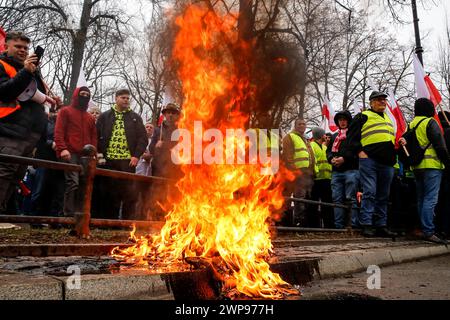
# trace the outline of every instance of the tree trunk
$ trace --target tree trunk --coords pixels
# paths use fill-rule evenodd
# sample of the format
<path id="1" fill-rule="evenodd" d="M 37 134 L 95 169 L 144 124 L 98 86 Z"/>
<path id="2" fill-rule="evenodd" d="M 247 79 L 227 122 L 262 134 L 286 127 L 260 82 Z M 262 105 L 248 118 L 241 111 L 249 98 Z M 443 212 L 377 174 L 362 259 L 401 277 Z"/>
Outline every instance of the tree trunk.
<path id="1" fill-rule="evenodd" d="M 72 68 L 71 74 L 69 91 L 65 95 L 65 102 L 69 103 L 73 93 L 76 88 L 83 62 L 83 58 L 86 44 L 87 40 L 87 36 L 91 13 L 92 7 L 92 0 L 84 0 L 83 5 L 82 13 L 80 21 L 80 29 L 75 33 L 75 37 L 73 40 Z"/>
<path id="2" fill-rule="evenodd" d="M 252 39 L 254 35 L 253 32 L 254 22 L 254 18 L 252 10 L 253 4 L 253 0 L 239 0 L 240 5 L 239 10 L 238 26 L 239 38 L 245 41 L 248 41 Z"/>

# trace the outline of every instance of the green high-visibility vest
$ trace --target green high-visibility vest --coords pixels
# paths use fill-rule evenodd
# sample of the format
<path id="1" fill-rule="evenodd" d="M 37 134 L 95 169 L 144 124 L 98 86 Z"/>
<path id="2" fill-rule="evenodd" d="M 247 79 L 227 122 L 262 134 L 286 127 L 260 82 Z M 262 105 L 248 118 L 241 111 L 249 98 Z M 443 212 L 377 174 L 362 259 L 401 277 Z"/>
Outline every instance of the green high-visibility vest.
<path id="1" fill-rule="evenodd" d="M 391 142 L 395 145 L 395 133 L 393 124 L 389 117 L 384 113 L 382 119 L 377 113 L 370 111 L 364 111 L 362 114 L 366 115 L 368 118 L 367 122 L 363 126 L 361 132 L 361 143 L 363 147 L 374 144 L 378 143 L 387 142 Z"/>
<path id="2" fill-rule="evenodd" d="M 295 133 L 291 133 L 289 134 L 293 142 L 294 146 L 294 164 L 297 169 L 300 169 L 309 168 L 310 164 L 310 155 L 308 151 L 308 149 L 305 142 L 304 141 L 300 136 Z"/>
<path id="3" fill-rule="evenodd" d="M 316 166 L 318 167 L 318 171 L 316 175 L 315 180 L 324 180 L 331 179 L 332 173 L 332 166 L 328 161 L 326 156 L 326 152 L 327 148 L 325 145 L 320 145 L 316 142 L 312 142 L 312 148 L 314 152 Z"/>
<path id="4" fill-rule="evenodd" d="M 412 166 L 413 170 L 420 169 L 438 169 L 443 170 L 445 167 L 443 163 L 439 159 L 435 150 L 431 144 L 425 151 L 424 158 L 420 164 L 416 166 Z M 432 118 L 420 117 L 415 117 L 409 126 L 410 129 L 414 128 L 423 119 L 427 119 L 422 122 L 416 130 L 416 135 L 419 143 L 422 148 L 427 147 L 430 143 L 430 142 L 427 136 L 427 127 L 430 121 L 436 121 Z"/>

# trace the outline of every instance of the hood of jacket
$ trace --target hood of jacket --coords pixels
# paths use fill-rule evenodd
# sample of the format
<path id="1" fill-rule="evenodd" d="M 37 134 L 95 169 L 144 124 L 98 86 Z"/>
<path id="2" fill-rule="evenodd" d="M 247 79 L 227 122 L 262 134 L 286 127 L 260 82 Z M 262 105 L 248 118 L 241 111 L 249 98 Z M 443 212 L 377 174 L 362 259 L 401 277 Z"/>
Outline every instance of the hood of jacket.
<path id="1" fill-rule="evenodd" d="M 350 112 L 347 110 L 343 111 L 337 112 L 334 118 L 335 125 L 339 127 L 339 121 L 338 121 L 340 117 L 347 119 L 348 123 L 348 127 L 349 127 L 352 120 L 352 116 Z"/>
<path id="2" fill-rule="evenodd" d="M 89 88 L 85 87 L 80 87 L 75 89 L 73 94 L 70 106 L 79 110 L 83 111 L 87 111 L 89 104 L 88 104 L 85 106 L 80 106 L 80 98 L 79 93 L 82 91 L 86 91 L 90 93 L 90 92 Z"/>

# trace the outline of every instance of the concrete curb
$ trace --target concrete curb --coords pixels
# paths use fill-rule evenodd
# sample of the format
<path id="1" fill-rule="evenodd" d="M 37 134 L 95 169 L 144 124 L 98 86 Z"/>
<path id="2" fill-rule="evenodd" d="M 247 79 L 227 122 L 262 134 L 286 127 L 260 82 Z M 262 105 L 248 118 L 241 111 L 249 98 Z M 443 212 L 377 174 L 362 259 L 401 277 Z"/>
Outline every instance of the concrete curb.
<path id="1" fill-rule="evenodd" d="M 150 275 L 144 274 L 129 274 L 107 275 L 88 275 L 82 276 L 79 289 L 70 289 L 68 285 L 68 278 L 61 277 L 60 279 L 65 287 L 64 300 L 130 300 L 134 299 L 145 300 L 160 300 L 173 299 L 173 295 L 169 290 L 165 282 L 162 275 Z"/>
<path id="2" fill-rule="evenodd" d="M 424 244 L 413 247 L 397 247 L 378 249 L 367 250 L 367 251 L 360 250 L 344 252 L 337 252 L 321 257 L 318 263 L 318 267 L 313 277 L 315 280 L 341 276 L 359 272 L 366 271 L 369 266 L 374 265 L 381 267 L 393 265 L 429 258 L 450 254 L 450 249 L 443 245 L 428 245 Z"/>
<path id="3" fill-rule="evenodd" d="M 0 300 L 77 300 L 81 299 L 88 300 L 138 299 L 157 300 L 174 300 L 173 290 L 169 290 L 169 285 L 167 275 L 155 274 L 151 275 L 145 272 L 129 272 L 122 274 L 81 275 L 81 289 L 70 289 L 67 285 L 71 277 L 40 276 L 14 272 L 0 272 Z M 444 246 L 433 245 L 424 243 L 411 246 L 388 247 L 364 250 L 341 251 L 315 255 L 295 260 L 272 264 L 272 269 L 277 272 L 285 279 L 293 284 L 303 284 L 298 282 L 326 279 L 364 271 L 371 265 L 386 266 L 450 254 L 450 249 Z M 190 282 L 185 283 L 182 290 L 187 290 L 191 283 L 207 277 L 200 274 L 193 274 L 188 276 Z"/>

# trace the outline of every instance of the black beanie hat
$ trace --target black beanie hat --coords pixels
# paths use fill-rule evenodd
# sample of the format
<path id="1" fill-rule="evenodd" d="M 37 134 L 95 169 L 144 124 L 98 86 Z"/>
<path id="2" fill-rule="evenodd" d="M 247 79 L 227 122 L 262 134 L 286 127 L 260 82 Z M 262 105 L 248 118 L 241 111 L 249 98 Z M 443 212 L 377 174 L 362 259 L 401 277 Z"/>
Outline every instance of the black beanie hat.
<path id="1" fill-rule="evenodd" d="M 421 98 L 415 101 L 414 110 L 415 116 L 433 117 L 435 115 L 435 111 L 434 104 L 429 99 L 425 98 Z"/>
<path id="2" fill-rule="evenodd" d="M 90 89 L 88 87 L 84 86 L 80 87 L 78 94 L 83 91 L 86 92 L 88 92 L 90 95 Z"/>

